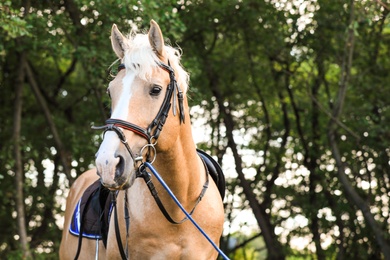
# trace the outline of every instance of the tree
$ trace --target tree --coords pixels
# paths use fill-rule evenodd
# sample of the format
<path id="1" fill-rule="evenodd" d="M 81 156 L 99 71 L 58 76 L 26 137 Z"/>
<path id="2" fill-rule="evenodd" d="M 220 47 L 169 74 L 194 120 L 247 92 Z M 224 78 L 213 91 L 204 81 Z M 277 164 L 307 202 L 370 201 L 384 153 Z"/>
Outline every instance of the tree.
<path id="1" fill-rule="evenodd" d="M 232 258 L 247 257 L 255 248 L 261 251 L 254 258 L 280 259 L 296 255 L 320 258 L 388 258 L 390 214 L 388 204 L 390 191 L 389 158 L 389 72 L 389 6 L 385 1 L 253 1 L 175 1 L 99 1 L 65 0 L 60 2 L 34 1 L 7 1 L 0 3 L 0 81 L 2 92 L 0 103 L 0 228 L 5 236 L 0 236 L 0 256 L 19 255 L 30 248 L 34 254 L 56 252 L 60 237 L 59 217 L 63 211 L 67 189 L 76 177 L 94 164 L 94 155 L 100 142 L 99 133 L 91 132 L 90 125 L 103 123 L 109 114 L 109 101 L 105 94 L 107 84 L 115 68 L 109 40 L 110 28 L 114 22 L 124 31 L 146 28 L 151 18 L 157 20 L 173 46 L 177 44 L 183 49 L 183 63 L 191 75 L 190 100 L 197 109 L 193 110 L 195 120 L 201 118 L 210 137 L 198 146 L 217 156 L 227 175 L 226 222 L 233 230 L 222 238 L 222 247 Z M 249 221 L 236 219 L 242 211 L 253 213 L 255 226 L 245 235 L 233 226 L 245 227 Z M 234 248 L 227 245 L 236 238 L 238 242 Z"/>
<path id="2" fill-rule="evenodd" d="M 342 82 L 346 70 L 341 70 L 343 58 L 353 56 L 349 44 L 347 31 L 357 34 L 362 30 L 371 37 L 361 37 L 358 41 L 362 41 L 358 52 L 361 57 L 368 53 L 375 57 L 380 53 L 389 53 L 384 43 L 388 39 L 384 30 L 388 14 L 387 5 L 368 3 L 357 4 L 358 19 L 353 18 L 354 2 L 333 4 L 327 1 L 312 2 L 307 1 L 301 5 L 292 2 L 280 3 L 246 1 L 242 4 L 231 1 L 221 3 L 202 2 L 184 9 L 183 16 L 187 29 L 183 49 L 198 50 L 189 54 L 198 65 L 195 76 L 195 85 L 207 86 L 215 98 L 206 104 L 205 110 L 213 111 L 216 102 L 220 116 L 210 115 L 208 122 L 213 122 L 212 143 L 205 146 L 221 152 L 232 151 L 242 190 L 257 220 L 266 242 L 270 258 L 281 258 L 272 254 L 277 250 L 272 242 L 275 231 L 290 219 L 303 216 L 308 222 L 304 226 L 290 230 L 278 238 L 292 241 L 295 236 L 310 236 L 318 258 L 324 259 L 335 254 L 334 247 L 324 246 L 324 238 L 334 237 L 338 244 L 337 254 L 339 258 L 368 255 L 379 257 L 381 251 L 386 258 L 386 248 L 389 243 L 388 238 L 378 239 L 378 245 L 368 245 L 359 251 L 355 250 L 370 232 L 376 233 L 373 237 L 380 238 L 390 230 L 384 219 L 376 223 L 370 220 L 373 230 L 363 225 L 356 227 L 358 203 L 349 201 L 350 194 L 366 193 L 361 188 L 361 180 L 354 181 L 345 191 L 344 174 L 335 177 L 334 173 L 343 171 L 334 153 L 332 158 L 331 153 L 333 144 L 344 147 L 343 159 L 352 163 L 354 159 L 346 156 L 347 151 L 355 151 L 350 142 L 329 141 L 326 129 L 331 125 L 339 131 L 345 132 L 341 138 L 361 140 L 365 134 L 350 129 L 360 129 L 364 121 L 343 123 L 349 115 L 336 119 L 330 111 L 336 109 L 335 97 L 340 91 L 338 81 Z M 369 66 L 378 62 L 364 62 L 363 60 L 354 60 L 350 66 L 352 71 L 366 71 Z M 350 95 L 351 100 L 358 96 L 361 77 L 348 84 L 357 86 Z M 367 160 L 363 165 L 370 169 L 370 192 L 373 192 L 372 181 L 379 181 L 371 178 L 375 173 Z M 259 158 L 258 162 L 245 162 L 243 158 L 249 154 Z M 256 176 L 248 177 L 244 173 L 249 170 L 256 170 Z M 249 143 L 239 142 L 245 134 L 249 135 Z M 370 214 L 366 203 L 361 200 L 365 214 Z M 384 156 L 382 161 L 384 169 L 389 156 Z M 386 148 L 371 148 L 377 153 Z M 369 39 L 378 44 L 362 43 Z M 362 116 L 372 112 L 362 109 Z M 386 194 L 379 192 L 377 199 Z M 383 213 L 383 207 L 375 208 Z M 374 159 L 367 155 L 369 162 Z M 379 245 L 382 249 L 372 249 Z M 380 108 L 381 113 L 388 110 Z M 376 219 L 380 218 L 380 214 L 376 214 Z M 377 228 L 378 223 L 383 229 Z"/>

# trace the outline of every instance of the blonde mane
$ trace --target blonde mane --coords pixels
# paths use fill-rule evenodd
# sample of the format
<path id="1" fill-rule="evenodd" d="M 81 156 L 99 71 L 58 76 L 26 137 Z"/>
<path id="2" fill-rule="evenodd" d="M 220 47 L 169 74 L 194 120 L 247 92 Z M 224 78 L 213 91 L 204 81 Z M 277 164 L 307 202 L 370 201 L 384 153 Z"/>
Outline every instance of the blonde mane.
<path id="1" fill-rule="evenodd" d="M 149 42 L 148 35 L 146 34 L 137 34 L 133 33 L 128 36 L 129 48 L 125 52 L 123 62 L 125 65 L 126 69 L 130 70 L 137 74 L 140 78 L 144 80 L 149 81 L 151 77 L 154 70 L 159 68 L 158 63 L 162 62 L 161 61 L 153 50 Z M 166 58 L 170 61 L 170 65 L 175 71 L 176 79 L 182 91 L 183 91 L 185 94 L 188 88 L 189 79 L 189 75 L 183 68 L 180 63 L 181 54 L 180 50 L 167 45 L 165 45 Z"/>

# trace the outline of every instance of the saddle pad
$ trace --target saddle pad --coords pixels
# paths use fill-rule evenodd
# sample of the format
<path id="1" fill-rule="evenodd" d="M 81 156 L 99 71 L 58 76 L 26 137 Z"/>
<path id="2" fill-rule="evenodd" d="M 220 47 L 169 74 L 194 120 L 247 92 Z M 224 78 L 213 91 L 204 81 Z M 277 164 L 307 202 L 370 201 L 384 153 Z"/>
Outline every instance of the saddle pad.
<path id="1" fill-rule="evenodd" d="M 98 180 L 87 188 L 82 197 L 77 204 L 74 212 L 72 217 L 71 224 L 69 230 L 70 233 L 76 236 L 80 235 L 81 228 L 83 228 L 82 235 L 83 237 L 93 239 L 101 239 L 106 240 L 106 236 L 108 227 L 109 216 L 110 217 L 112 209 L 111 197 L 111 193 L 101 185 L 100 180 Z M 81 223 L 84 225 L 81 227 Z"/>

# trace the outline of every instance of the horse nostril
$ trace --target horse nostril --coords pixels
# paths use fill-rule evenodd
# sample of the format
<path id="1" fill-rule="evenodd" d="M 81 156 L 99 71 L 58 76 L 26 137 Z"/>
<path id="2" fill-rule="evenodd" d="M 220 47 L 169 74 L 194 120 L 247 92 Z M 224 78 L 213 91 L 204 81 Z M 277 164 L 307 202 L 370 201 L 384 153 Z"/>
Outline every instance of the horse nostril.
<path id="1" fill-rule="evenodd" d="M 125 165 L 124 160 L 122 156 L 118 156 L 119 160 L 118 164 L 116 166 L 115 172 L 115 176 L 116 178 L 122 176 L 124 171 L 124 167 Z"/>

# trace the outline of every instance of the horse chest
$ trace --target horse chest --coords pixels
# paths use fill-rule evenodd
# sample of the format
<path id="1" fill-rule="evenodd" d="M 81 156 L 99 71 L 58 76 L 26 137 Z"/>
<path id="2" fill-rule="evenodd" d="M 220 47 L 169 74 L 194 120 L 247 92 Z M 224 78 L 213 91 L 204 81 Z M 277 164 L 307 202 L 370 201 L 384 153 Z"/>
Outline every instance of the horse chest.
<path id="1" fill-rule="evenodd" d="M 143 199 L 140 204 L 129 202 L 130 214 L 130 224 L 127 241 L 125 239 L 127 235 L 125 231 L 121 231 L 122 242 L 125 246 L 127 242 L 129 250 L 129 259 L 210 259 L 210 256 L 207 255 L 214 250 L 205 250 L 205 240 L 188 220 L 181 225 L 173 225 L 166 220 L 160 211 L 156 208 L 154 200 Z M 116 241 L 115 235 L 113 234 L 107 249 L 107 259 L 113 259 L 120 258 Z M 138 191 L 138 195 L 144 193 L 136 188 L 133 192 Z M 132 198 L 131 193 L 128 198 Z"/>

